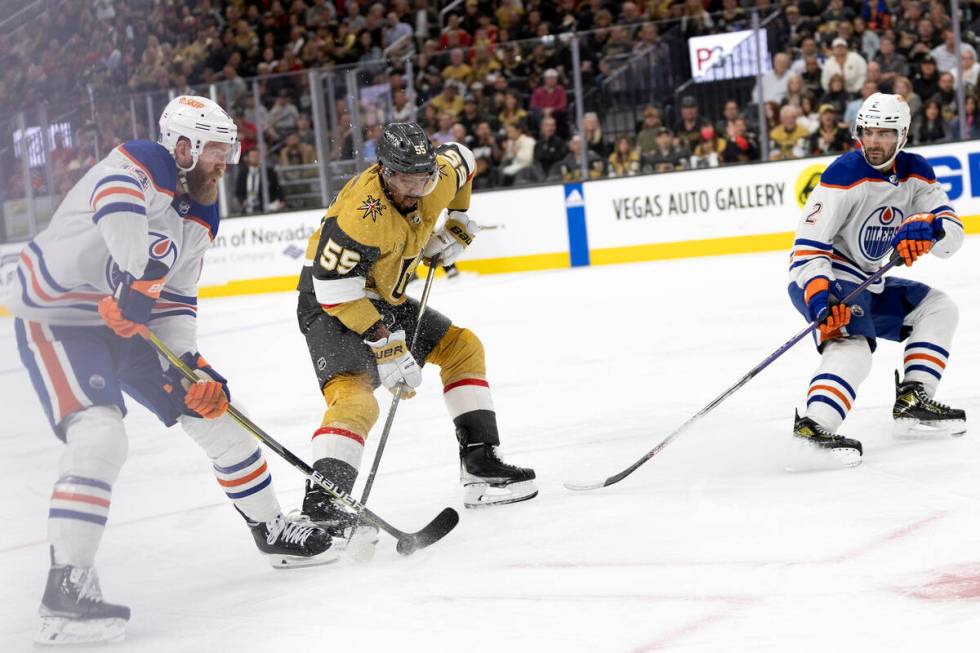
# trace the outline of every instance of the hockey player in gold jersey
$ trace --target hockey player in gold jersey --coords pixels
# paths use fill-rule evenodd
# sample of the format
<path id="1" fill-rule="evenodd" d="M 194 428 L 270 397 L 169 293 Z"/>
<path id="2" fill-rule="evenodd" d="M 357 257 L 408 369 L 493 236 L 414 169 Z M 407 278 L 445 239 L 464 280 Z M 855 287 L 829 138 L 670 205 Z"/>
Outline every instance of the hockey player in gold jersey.
<path id="1" fill-rule="evenodd" d="M 517 502 L 537 496 L 534 470 L 504 464 L 495 453 L 499 440 L 482 347 L 477 335 L 430 308 L 425 311 L 416 343 L 406 343 L 406 334 L 415 331 L 419 302 L 405 295 L 405 288 L 420 261 L 438 256 L 441 263 L 452 264 L 480 229 L 467 215 L 475 166 L 473 154 L 462 144 L 449 143 L 436 150 L 416 123 L 392 123 L 384 128 L 378 148 L 379 162 L 347 183 L 327 210 L 319 228 L 311 237 L 299 286 L 298 320 L 306 339 L 322 393 L 328 406 L 320 427 L 313 434 L 314 468 L 350 492 L 359 470 L 365 439 L 381 412 L 373 390 L 380 385 L 407 398 L 421 382 L 421 364 L 432 363 L 440 368 L 446 406 L 453 420 L 460 450 L 464 503 L 468 507 Z M 320 489 L 308 487 L 303 512 L 315 521 L 334 528 L 337 535 L 348 525 L 346 516 Z M 446 223 L 436 230 L 438 216 L 448 209 Z"/>

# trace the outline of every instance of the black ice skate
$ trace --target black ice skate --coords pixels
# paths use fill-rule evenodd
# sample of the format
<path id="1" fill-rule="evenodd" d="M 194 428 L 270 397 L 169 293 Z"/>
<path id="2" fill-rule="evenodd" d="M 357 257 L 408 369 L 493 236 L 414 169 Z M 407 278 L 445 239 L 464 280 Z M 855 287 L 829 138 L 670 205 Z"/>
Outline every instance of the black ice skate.
<path id="1" fill-rule="evenodd" d="M 808 417 L 800 417 L 797 412 L 795 419 L 793 435 L 806 441 L 810 444 L 830 454 L 837 462 L 846 467 L 854 467 L 862 462 L 863 449 L 861 443 L 856 440 L 848 438 L 832 433 Z"/>
<path id="2" fill-rule="evenodd" d="M 347 538 L 349 530 L 357 520 L 356 515 L 337 503 L 327 491 L 307 480 L 302 512 L 308 519 L 328 532 L 335 539 Z M 357 476 L 357 469 L 343 461 L 331 458 L 324 458 L 315 462 L 313 466 L 315 470 L 338 486 L 342 490 L 350 494 Z"/>
<path id="3" fill-rule="evenodd" d="M 287 515 L 279 514 L 273 520 L 266 522 L 254 522 L 242 513 L 248 524 L 259 550 L 268 555 L 272 566 L 278 568 L 303 567 L 329 563 L 338 559 L 338 553 L 332 549 L 332 539 L 326 531 L 303 516 L 294 511 Z"/>
<path id="4" fill-rule="evenodd" d="M 927 395 L 922 384 L 917 382 L 901 382 L 897 369 L 895 373 L 896 391 L 896 399 L 893 409 L 893 418 L 896 422 L 894 433 L 897 438 L 922 439 L 953 436 L 958 437 L 966 433 L 966 418 L 964 410 L 952 408 L 935 401 Z"/>
<path id="5" fill-rule="evenodd" d="M 464 506 L 468 508 L 514 503 L 534 498 L 538 492 L 535 482 L 535 473 L 532 469 L 513 466 L 505 463 L 498 457 L 495 446 L 484 442 L 469 442 L 465 429 L 458 429 L 457 434 L 460 444 L 461 482 L 464 487 Z"/>
<path id="6" fill-rule="evenodd" d="M 52 552 L 52 564 L 39 611 L 41 618 L 41 627 L 35 639 L 36 643 L 46 645 L 68 645 L 115 641 L 123 638 L 130 615 L 130 607 L 104 602 L 95 569 L 54 564 Z"/>

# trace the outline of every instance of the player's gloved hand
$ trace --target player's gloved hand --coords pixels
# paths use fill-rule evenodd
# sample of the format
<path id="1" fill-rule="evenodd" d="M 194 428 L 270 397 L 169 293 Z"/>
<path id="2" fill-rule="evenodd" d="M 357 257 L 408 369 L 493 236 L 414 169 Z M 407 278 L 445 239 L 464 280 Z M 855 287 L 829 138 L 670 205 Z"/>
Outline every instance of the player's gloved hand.
<path id="1" fill-rule="evenodd" d="M 364 339 L 365 344 L 371 347 L 374 353 L 380 379 L 385 388 L 402 398 L 411 398 L 415 394 L 414 389 L 420 385 L 422 380 L 421 369 L 407 346 L 406 341 L 405 331 L 400 329 L 375 340 Z"/>
<path id="2" fill-rule="evenodd" d="M 841 336 L 840 329 L 848 324 L 851 318 L 851 308 L 838 302 L 836 298 L 829 291 L 829 281 L 824 277 L 817 277 L 808 282 L 804 294 L 811 321 L 820 321 L 818 328 L 825 340 Z"/>
<path id="3" fill-rule="evenodd" d="M 169 269 L 162 262 L 151 259 L 148 263 L 142 277 L 138 280 L 131 273 L 125 273 L 121 282 L 117 288 L 115 297 L 107 297 L 100 301 L 98 311 L 103 320 L 120 337 L 129 338 L 144 331 L 149 320 L 153 306 L 159 297 L 164 285 L 164 278 Z"/>
<path id="4" fill-rule="evenodd" d="M 920 257 L 928 253 L 936 241 L 940 238 L 942 233 L 941 220 L 936 221 L 933 213 L 916 213 L 905 218 L 901 224 L 891 243 L 902 258 L 906 266 L 910 266 Z"/>
<path id="5" fill-rule="evenodd" d="M 181 401 L 191 414 L 207 419 L 216 419 L 226 412 L 230 398 L 230 391 L 227 385 L 227 379 L 215 371 L 199 353 L 187 353 L 179 357 L 201 379 L 192 385 L 175 367 L 169 367 L 165 373 L 168 382 L 164 387 L 174 400 Z"/>
<path id="6" fill-rule="evenodd" d="M 434 232 L 423 249 L 423 258 L 430 262 L 438 254 L 440 263 L 444 265 L 451 265 L 456 261 L 480 230 L 480 226 L 465 213 L 460 211 L 449 211 L 445 224 Z"/>

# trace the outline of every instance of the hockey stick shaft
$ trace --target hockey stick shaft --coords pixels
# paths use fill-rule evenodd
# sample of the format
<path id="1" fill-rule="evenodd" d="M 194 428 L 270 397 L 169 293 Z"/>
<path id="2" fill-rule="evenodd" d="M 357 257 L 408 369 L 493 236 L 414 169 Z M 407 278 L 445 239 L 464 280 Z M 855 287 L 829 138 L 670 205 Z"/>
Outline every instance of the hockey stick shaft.
<path id="1" fill-rule="evenodd" d="M 572 490 L 591 490 L 612 485 L 622 480 L 659 453 L 693 424 L 709 413 L 799 342 L 819 327 L 825 316 L 821 315 L 820 319 L 812 321 L 802 330 L 777 349 L 699 411 L 672 432 L 663 440 L 626 469 L 602 481 L 589 483 L 564 483 L 565 487 Z M 886 264 L 844 297 L 839 303 L 848 304 L 871 285 L 883 277 L 885 273 L 903 261 L 896 253 Z"/>
<path id="2" fill-rule="evenodd" d="M 357 514 L 361 518 L 398 539 L 398 552 L 406 555 L 435 542 L 449 532 L 458 523 L 458 514 L 450 508 L 446 509 L 423 529 L 415 533 L 406 533 L 394 527 L 303 461 L 253 422 L 233 405 L 229 403 L 227 413 L 247 431 L 301 472 L 311 481 L 321 487 L 335 499 Z M 147 329 L 144 336 L 154 349 L 179 371 L 184 378 L 193 383 L 201 380 L 158 336 Z"/>
<path id="3" fill-rule="evenodd" d="M 368 500 L 393 423 L 397 408 L 400 401 L 401 391 L 395 392 L 386 419 L 375 456 L 361 496 L 360 503 L 365 504 Z M 438 256 L 435 256 L 430 262 L 421 299 L 415 328 L 411 340 L 408 344 L 410 353 L 416 343 L 420 332 L 422 321 L 435 274 L 435 269 L 438 264 Z"/>

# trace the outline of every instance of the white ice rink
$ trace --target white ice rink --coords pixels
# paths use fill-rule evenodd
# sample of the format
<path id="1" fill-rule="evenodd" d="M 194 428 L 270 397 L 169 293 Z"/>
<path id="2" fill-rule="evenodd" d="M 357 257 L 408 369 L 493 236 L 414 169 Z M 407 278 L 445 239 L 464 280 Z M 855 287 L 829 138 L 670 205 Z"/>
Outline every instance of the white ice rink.
<path id="1" fill-rule="evenodd" d="M 977 651 L 980 646 L 980 357 L 980 239 L 973 237 L 949 262 L 930 258 L 901 274 L 942 287 L 961 305 L 960 327 L 937 399 L 965 409 L 975 424 L 963 439 L 928 442 L 895 441 L 891 436 L 892 370 L 901 363 L 901 347 L 884 341 L 842 433 L 864 441 L 866 462 L 856 469 L 788 474 L 784 467 L 800 454 L 789 430 L 818 357 L 809 342 L 803 342 L 629 478 L 613 487 L 583 494 L 566 491 L 560 482 L 605 477 L 632 462 L 804 326 L 787 299 L 785 252 L 435 281 L 431 305 L 476 331 L 485 344 L 506 459 L 536 468 L 542 493 L 531 502 L 480 511 L 462 510 L 455 441 L 435 369 L 427 369 L 419 397 L 401 404 L 370 506 L 402 529 L 418 529 L 446 505 L 460 509 L 461 523 L 445 540 L 407 559 L 397 556 L 391 538 L 383 538 L 374 561 L 284 571 L 270 569 L 215 481 L 208 460 L 180 430 L 166 430 L 138 405 L 127 419 L 131 454 L 118 482 L 98 565 L 106 599 L 129 604 L 134 612 L 126 641 L 109 650 L 179 652 L 224 651 L 526 651 L 641 652 Z M 0 321 L 0 379 L 3 519 L 0 528 L 0 652 L 30 651 L 47 565 L 45 517 L 61 444 L 52 436 L 16 355 L 10 318 Z M 294 452 L 309 460 L 309 437 L 323 410 L 304 342 L 295 325 L 293 293 L 204 301 L 199 314 L 200 349 L 230 379 L 235 401 Z M 303 478 L 270 452 L 274 481 L 286 507 L 299 505 Z"/>

